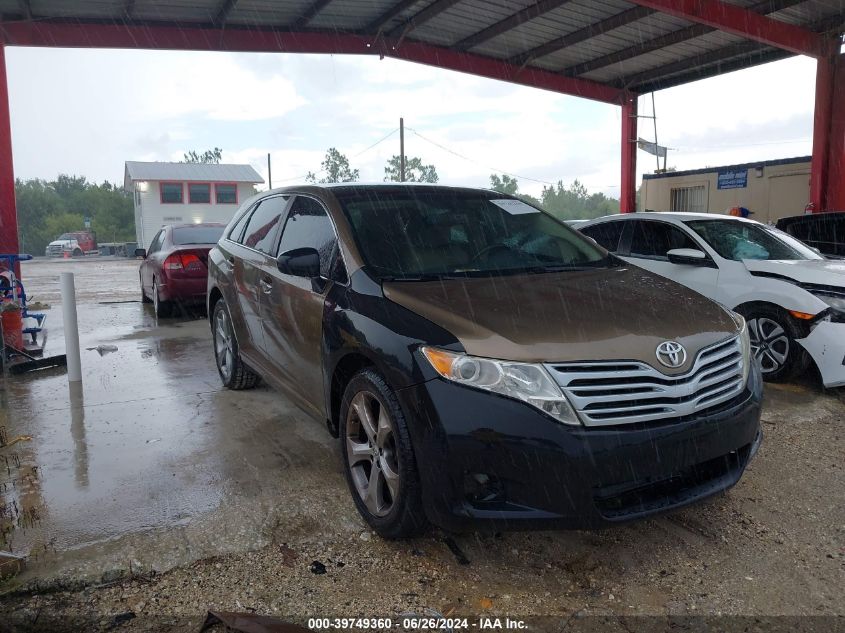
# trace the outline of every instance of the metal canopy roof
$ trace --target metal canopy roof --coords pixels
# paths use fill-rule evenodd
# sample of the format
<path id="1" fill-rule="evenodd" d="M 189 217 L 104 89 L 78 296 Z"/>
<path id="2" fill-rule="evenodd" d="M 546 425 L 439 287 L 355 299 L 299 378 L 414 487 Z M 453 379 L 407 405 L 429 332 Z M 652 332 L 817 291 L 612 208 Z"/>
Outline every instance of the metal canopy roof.
<path id="1" fill-rule="evenodd" d="M 249 183 L 264 183 L 263 179 L 252 166 L 244 164 L 214 164 L 192 163 L 156 162 L 125 161 L 125 181 L 164 181 L 169 180 L 232 183 L 236 182 Z"/>
<path id="2" fill-rule="evenodd" d="M 840 37 L 845 21 L 845 0 L 630 0 L 297 0 L 0 0 L 0 39 L 11 45 L 172 48 L 376 54 L 402 58 L 619 104 L 622 94 L 648 92 L 790 56 L 798 52 L 821 55 L 818 43 Z"/>

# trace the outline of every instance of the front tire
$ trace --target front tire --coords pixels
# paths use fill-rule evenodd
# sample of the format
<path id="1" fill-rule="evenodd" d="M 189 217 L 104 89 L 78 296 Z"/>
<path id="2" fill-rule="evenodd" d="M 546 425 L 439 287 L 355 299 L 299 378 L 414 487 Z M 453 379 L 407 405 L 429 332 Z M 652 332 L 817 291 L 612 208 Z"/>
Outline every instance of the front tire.
<path id="1" fill-rule="evenodd" d="M 243 390 L 255 387 L 259 379 L 258 375 L 246 366 L 240 358 L 238 345 L 235 337 L 230 315 L 224 300 L 220 298 L 214 305 L 212 315 L 212 333 L 215 362 L 224 387 L 233 390 Z"/>
<path id="2" fill-rule="evenodd" d="M 419 534 L 425 530 L 427 523 L 422 505 L 421 485 L 405 417 L 394 392 L 381 375 L 372 369 L 365 369 L 355 375 L 346 387 L 340 409 L 340 433 L 345 475 L 356 507 L 363 518 L 381 537 L 388 539 L 406 538 Z"/>
<path id="3" fill-rule="evenodd" d="M 786 382 L 808 367 L 809 357 L 795 340 L 804 336 L 795 320 L 785 311 L 774 306 L 763 305 L 738 310 L 747 320 L 753 356 L 760 365 L 763 380 L 770 382 Z"/>

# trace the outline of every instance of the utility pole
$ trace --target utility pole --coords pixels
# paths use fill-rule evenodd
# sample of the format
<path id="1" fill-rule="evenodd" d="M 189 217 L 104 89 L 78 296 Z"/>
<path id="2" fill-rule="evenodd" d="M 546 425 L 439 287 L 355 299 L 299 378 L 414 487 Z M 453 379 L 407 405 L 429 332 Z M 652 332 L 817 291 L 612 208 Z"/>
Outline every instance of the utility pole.
<path id="1" fill-rule="evenodd" d="M 272 190 L 272 180 L 271 161 L 270 154 L 268 151 L 267 158 L 268 180 L 268 188 Z"/>
<path id="2" fill-rule="evenodd" d="M 405 161 L 404 138 L 404 119 L 400 117 L 400 182 L 405 182 L 406 178 L 405 167 Z"/>
<path id="3" fill-rule="evenodd" d="M 654 131 L 655 143 L 655 151 L 657 171 L 658 173 L 660 170 L 659 149 L 657 133 L 657 129 L 656 114 L 655 105 L 654 92 L 651 93 L 652 105 L 652 115 Z M 665 157 L 664 159 L 664 171 L 665 169 Z"/>

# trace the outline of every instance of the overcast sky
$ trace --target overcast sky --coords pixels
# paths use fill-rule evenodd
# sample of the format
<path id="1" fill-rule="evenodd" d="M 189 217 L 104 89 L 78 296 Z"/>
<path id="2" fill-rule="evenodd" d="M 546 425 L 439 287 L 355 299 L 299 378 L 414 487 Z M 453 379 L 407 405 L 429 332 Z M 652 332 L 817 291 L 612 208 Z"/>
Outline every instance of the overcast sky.
<path id="1" fill-rule="evenodd" d="M 275 186 L 297 182 L 308 171 L 317 171 L 326 149 L 335 145 L 361 173 L 362 180 L 382 181 L 386 159 L 400 151 L 398 133 L 374 147 L 370 147 L 397 128 L 400 115 L 406 119 L 406 154 L 436 165 L 442 183 L 488 186 L 492 170 L 518 174 L 522 192 L 538 195 L 545 182 L 581 180 L 591 190 L 618 196 L 620 111 L 618 107 L 399 61 L 374 57 L 107 50 L 7 48 L 16 176 L 53 179 L 59 173 L 83 175 L 94 181 L 122 182 L 124 160 L 180 160 L 184 151 L 223 147 L 224 162 L 251 163 L 266 179 L 266 153 L 271 152 Z M 794 58 L 656 93 L 659 143 L 670 146 L 669 165 L 684 169 L 810 154 L 815 63 L 807 58 Z M 654 157 L 639 151 L 639 172 L 654 170 Z M 653 139 L 651 119 L 640 119 L 640 136 Z M 640 98 L 640 114 L 651 114 L 651 96 Z"/>

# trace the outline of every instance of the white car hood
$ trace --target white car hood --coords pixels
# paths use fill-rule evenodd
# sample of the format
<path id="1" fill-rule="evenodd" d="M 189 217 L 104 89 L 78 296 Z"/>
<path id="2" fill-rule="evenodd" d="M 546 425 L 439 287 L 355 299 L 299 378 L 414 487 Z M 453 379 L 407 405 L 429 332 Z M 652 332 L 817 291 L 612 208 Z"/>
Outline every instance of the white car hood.
<path id="1" fill-rule="evenodd" d="M 786 277 L 798 282 L 841 287 L 845 288 L 845 260 L 741 260 L 750 272 L 766 273 Z"/>
<path id="2" fill-rule="evenodd" d="M 75 243 L 75 240 L 55 240 L 51 242 L 50 241 L 49 246 L 67 246 L 71 245 Z"/>

